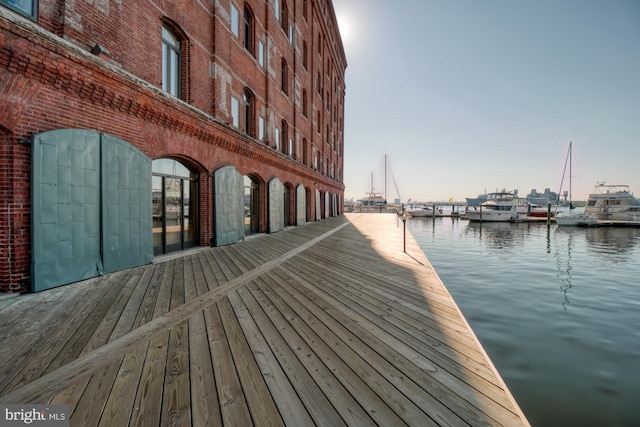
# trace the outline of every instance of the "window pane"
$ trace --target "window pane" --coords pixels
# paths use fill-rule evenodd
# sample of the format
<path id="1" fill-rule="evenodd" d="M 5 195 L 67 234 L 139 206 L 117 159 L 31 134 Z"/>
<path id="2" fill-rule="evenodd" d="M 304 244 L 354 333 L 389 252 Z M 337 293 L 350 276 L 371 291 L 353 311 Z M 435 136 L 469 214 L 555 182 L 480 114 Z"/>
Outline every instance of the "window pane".
<path id="1" fill-rule="evenodd" d="M 231 8 L 231 30 L 233 34 L 237 37 L 239 37 L 239 12 L 237 8 L 232 3 Z"/>
<path id="2" fill-rule="evenodd" d="M 180 42 L 171 31 L 164 27 L 162 29 L 162 89 L 177 97 L 179 96 L 180 84 Z"/>
<path id="3" fill-rule="evenodd" d="M 25 13 L 25 14 L 35 18 L 35 0 L 2 0 L 2 3 L 9 5 L 12 8 Z"/>
<path id="4" fill-rule="evenodd" d="M 179 85 L 179 57 L 177 52 L 172 49 L 170 53 L 170 68 L 169 72 L 170 86 L 169 92 L 176 97 L 179 96 L 179 89 L 178 91 Z"/>
<path id="5" fill-rule="evenodd" d="M 259 64 L 263 67 L 265 66 L 265 62 L 264 51 L 265 53 L 264 45 L 262 41 L 259 41 L 258 44 L 258 60 Z"/>
<path id="6" fill-rule="evenodd" d="M 168 53 L 169 48 L 168 45 L 163 42 L 162 49 L 162 88 L 164 91 L 168 91 L 169 85 L 168 63 L 169 51 Z"/>
<path id="7" fill-rule="evenodd" d="M 239 102 L 235 97 L 231 97 L 231 105 L 232 125 L 235 127 L 239 127 Z"/>
<path id="8" fill-rule="evenodd" d="M 259 117 L 259 136 L 258 136 L 260 140 L 264 140 L 265 136 L 265 128 L 264 130 L 265 121 L 263 117 Z"/>
<path id="9" fill-rule="evenodd" d="M 181 237 L 180 233 L 181 229 L 182 212 L 181 184 L 182 180 L 173 178 L 165 178 L 165 195 L 166 199 L 165 204 L 166 238 L 166 246 L 176 245 L 181 243 Z"/>
<path id="10" fill-rule="evenodd" d="M 152 214 L 153 218 L 152 225 L 152 230 L 154 251 L 157 253 L 161 253 L 163 246 L 162 237 L 164 209 L 162 199 L 163 190 L 162 177 L 158 176 L 152 176 Z"/>

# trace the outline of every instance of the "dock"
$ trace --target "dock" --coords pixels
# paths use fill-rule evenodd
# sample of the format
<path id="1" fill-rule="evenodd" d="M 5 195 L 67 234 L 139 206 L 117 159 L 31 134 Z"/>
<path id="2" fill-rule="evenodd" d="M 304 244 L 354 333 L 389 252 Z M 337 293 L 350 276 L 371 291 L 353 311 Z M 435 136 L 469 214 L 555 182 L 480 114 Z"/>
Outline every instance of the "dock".
<path id="1" fill-rule="evenodd" d="M 198 250 L 158 259 L 154 263 L 45 291 L 0 300 L 0 404 L 69 404 L 70 426 L 150 426 L 179 425 L 202 426 L 310 426 L 314 425 L 385 426 L 530 426 L 527 420 L 455 302 L 409 232 L 404 243 L 402 221 L 394 214 L 351 213 L 271 234 L 252 237 L 232 245 Z"/>

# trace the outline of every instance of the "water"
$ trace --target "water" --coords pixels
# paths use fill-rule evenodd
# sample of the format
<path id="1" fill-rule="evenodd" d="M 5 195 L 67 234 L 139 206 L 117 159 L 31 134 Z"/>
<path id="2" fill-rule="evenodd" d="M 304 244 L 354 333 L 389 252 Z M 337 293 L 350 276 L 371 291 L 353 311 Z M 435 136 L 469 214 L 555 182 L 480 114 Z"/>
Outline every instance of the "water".
<path id="1" fill-rule="evenodd" d="M 471 223 L 465 220 L 448 218 L 410 218 L 407 226 L 451 293 L 532 425 L 543 427 L 605 427 L 640 426 L 640 228 L 581 228 L 548 226 L 544 223 Z"/>

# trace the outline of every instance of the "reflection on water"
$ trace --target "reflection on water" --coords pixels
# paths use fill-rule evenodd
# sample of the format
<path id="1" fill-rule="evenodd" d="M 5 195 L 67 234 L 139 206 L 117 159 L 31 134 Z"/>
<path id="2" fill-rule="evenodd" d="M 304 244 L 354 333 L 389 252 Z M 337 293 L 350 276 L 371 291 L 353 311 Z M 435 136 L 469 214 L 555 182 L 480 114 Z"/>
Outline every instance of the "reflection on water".
<path id="1" fill-rule="evenodd" d="M 465 315 L 533 426 L 637 426 L 640 419 L 640 326 L 640 228 L 579 228 L 527 223 L 510 224 L 490 223 L 478 224 L 451 218 L 407 220 L 407 228 L 414 236 Z"/>
<path id="2" fill-rule="evenodd" d="M 513 247 L 516 244 L 523 242 L 523 230 L 518 227 L 513 227 L 511 223 L 501 222 L 468 222 L 465 232 L 469 234 L 471 238 L 476 237 L 481 241 L 490 246 L 496 249 L 504 249 Z"/>
<path id="3" fill-rule="evenodd" d="M 640 228 L 599 227 L 586 229 L 586 239 L 589 244 L 590 250 L 603 255 L 619 255 L 627 253 L 636 244 L 640 241 Z"/>
<path id="4" fill-rule="evenodd" d="M 571 266 L 571 253 L 573 238 L 573 234 L 569 234 L 567 240 L 566 247 L 566 251 L 562 250 L 560 245 L 556 245 L 555 256 L 557 261 L 558 273 L 557 277 L 561 281 L 559 286 L 563 297 L 562 305 L 566 312 L 566 305 L 570 304 L 569 295 L 569 291 L 572 287 Z M 550 246 L 551 238 L 551 234 L 549 231 L 548 236 L 548 241 Z"/>

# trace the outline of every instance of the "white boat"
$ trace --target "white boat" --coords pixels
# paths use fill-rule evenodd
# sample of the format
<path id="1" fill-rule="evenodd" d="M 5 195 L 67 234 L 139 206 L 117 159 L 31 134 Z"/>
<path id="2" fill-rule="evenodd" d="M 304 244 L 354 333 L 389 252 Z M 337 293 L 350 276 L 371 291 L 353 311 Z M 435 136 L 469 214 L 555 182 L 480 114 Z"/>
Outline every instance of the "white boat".
<path id="1" fill-rule="evenodd" d="M 488 193 L 486 201 L 479 206 L 468 206 L 465 213 L 469 221 L 504 222 L 514 221 L 526 217 L 527 207 L 525 199 L 517 197 L 514 192 L 508 192 L 504 190 L 500 192 Z"/>
<path id="2" fill-rule="evenodd" d="M 617 221 L 640 222 L 640 202 L 629 190 L 629 185 L 608 185 L 603 182 L 596 185 L 595 192 L 590 194 L 585 209 L 585 214 L 604 221 Z"/>
<path id="3" fill-rule="evenodd" d="M 565 212 L 559 212 L 555 217 L 556 223 L 560 226 L 587 226 L 592 225 L 597 223 L 597 219 L 594 217 L 583 213 Z"/>
<path id="4" fill-rule="evenodd" d="M 428 217 L 441 216 L 442 214 L 442 209 L 437 209 L 434 211 L 433 207 L 426 205 L 414 207 L 408 207 L 406 211 L 411 217 Z"/>
<path id="5" fill-rule="evenodd" d="M 569 212 L 558 212 L 555 216 L 555 222 L 560 226 L 588 226 L 597 223 L 597 219 L 594 217 L 585 213 L 576 213 L 573 211 L 575 208 L 572 202 L 572 183 L 571 179 L 572 167 L 572 142 L 570 142 L 566 160 L 565 163 L 565 173 L 566 171 L 566 165 L 568 160 L 569 168 Z M 564 180 L 564 174 L 563 176 L 563 182 Z"/>

